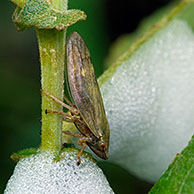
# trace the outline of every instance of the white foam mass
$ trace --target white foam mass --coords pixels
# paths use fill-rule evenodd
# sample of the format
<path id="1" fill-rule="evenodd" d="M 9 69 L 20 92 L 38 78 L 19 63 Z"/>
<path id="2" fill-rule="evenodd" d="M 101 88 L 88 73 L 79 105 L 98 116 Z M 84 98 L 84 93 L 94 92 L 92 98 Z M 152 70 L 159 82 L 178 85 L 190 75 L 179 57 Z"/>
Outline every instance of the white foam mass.
<path id="1" fill-rule="evenodd" d="M 19 161 L 16 166 L 13 174 L 8 182 L 6 189 L 4 194 L 87 194 L 91 193 L 100 194 L 114 194 L 107 181 L 103 173 L 99 167 L 92 161 L 88 158 L 82 155 L 82 159 L 81 164 L 77 167 L 77 158 L 75 153 L 70 152 L 66 154 L 65 158 L 58 162 L 53 162 L 53 156 L 46 154 L 39 154 L 28 157 Z"/>
<path id="2" fill-rule="evenodd" d="M 166 169 L 177 153 L 181 151 L 188 143 L 194 133 L 194 36 L 191 28 L 183 21 L 179 20 L 175 20 L 166 27 L 155 34 L 150 40 L 145 43 L 126 61 L 118 67 L 112 78 L 102 85 L 101 90 L 108 119 L 110 126 L 110 149 L 109 160 L 120 165 L 139 177 L 148 181 L 156 181 Z"/>

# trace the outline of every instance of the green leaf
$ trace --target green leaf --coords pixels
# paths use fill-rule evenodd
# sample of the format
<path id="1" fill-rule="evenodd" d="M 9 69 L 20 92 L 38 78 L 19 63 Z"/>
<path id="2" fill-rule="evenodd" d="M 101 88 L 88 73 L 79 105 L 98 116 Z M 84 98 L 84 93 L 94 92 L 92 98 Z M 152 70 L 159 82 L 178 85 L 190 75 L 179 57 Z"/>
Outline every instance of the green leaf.
<path id="1" fill-rule="evenodd" d="M 18 162 L 20 159 L 25 158 L 37 153 L 38 152 L 38 148 L 28 148 L 30 149 L 25 149 L 11 155 L 11 159 L 16 162 Z"/>
<path id="2" fill-rule="evenodd" d="M 188 146 L 180 153 L 182 154 L 177 154 L 177 155 L 172 163 L 169 167 L 168 169 L 160 179 L 154 186 L 150 192 L 148 193 L 151 194 L 192 194 L 194 191 L 194 135 L 191 141 L 190 141 Z"/>
<path id="3" fill-rule="evenodd" d="M 53 29 L 62 30 L 66 28 L 80 20 L 85 20 L 86 16 L 84 12 L 79 10 L 74 10 L 74 9 L 66 11 L 60 11 L 53 8 L 51 4 L 48 3 L 48 1 L 42 0 L 26 0 L 26 2 L 22 8 L 21 7 L 17 7 L 13 15 L 13 19 L 18 28 L 18 30 L 24 30 L 27 28 L 31 27 L 35 27 L 41 29 Z"/>

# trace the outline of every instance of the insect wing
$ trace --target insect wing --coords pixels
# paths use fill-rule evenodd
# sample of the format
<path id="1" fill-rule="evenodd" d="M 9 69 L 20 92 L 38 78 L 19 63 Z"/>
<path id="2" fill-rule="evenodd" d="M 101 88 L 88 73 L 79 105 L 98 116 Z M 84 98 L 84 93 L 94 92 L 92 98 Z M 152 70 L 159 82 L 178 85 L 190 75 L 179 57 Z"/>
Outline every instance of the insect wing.
<path id="1" fill-rule="evenodd" d="M 70 36 L 68 40 L 67 47 L 67 72 L 69 88 L 71 93 L 72 98 L 82 117 L 88 127 L 95 136 L 98 137 L 109 134 L 109 129 L 108 124 L 105 113 L 102 99 L 98 85 L 95 75 L 93 66 L 90 59 L 90 54 L 88 49 L 85 43 L 81 37 L 78 33 L 74 32 Z"/>

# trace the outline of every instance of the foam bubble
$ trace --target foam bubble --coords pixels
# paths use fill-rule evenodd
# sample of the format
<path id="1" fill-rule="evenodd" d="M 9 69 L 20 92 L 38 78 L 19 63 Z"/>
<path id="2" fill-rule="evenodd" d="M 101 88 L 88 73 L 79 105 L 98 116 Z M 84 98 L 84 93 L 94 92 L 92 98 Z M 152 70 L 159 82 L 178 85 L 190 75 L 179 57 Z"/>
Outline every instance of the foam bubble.
<path id="1" fill-rule="evenodd" d="M 148 181 L 156 181 L 166 169 L 177 153 L 181 151 L 187 144 L 194 132 L 194 38 L 192 30 L 185 21 L 175 20 L 162 30 L 158 32 L 148 41 L 142 45 L 138 51 L 133 54 L 131 58 L 118 67 L 113 76 L 102 86 L 101 90 L 103 97 L 111 132 L 110 145 L 110 161 L 121 165 L 139 177 Z"/>
<path id="2" fill-rule="evenodd" d="M 86 194 L 90 193 L 101 194 L 112 194 L 114 193 L 110 187 L 103 173 L 99 167 L 92 161 L 89 158 L 82 156 L 82 160 L 81 164 L 77 167 L 77 158 L 75 152 L 66 152 L 65 158 L 58 162 L 53 162 L 53 156 L 48 154 L 39 154 L 28 157 L 19 161 L 16 166 L 13 174 L 8 182 L 6 189 L 4 194 L 47 194 Z"/>

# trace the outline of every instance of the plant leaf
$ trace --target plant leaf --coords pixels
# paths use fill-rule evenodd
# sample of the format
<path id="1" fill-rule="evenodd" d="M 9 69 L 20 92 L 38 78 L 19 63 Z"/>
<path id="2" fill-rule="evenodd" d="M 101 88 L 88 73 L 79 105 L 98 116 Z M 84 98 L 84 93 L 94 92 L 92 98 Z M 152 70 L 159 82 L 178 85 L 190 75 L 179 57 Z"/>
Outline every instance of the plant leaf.
<path id="1" fill-rule="evenodd" d="M 30 156 L 37 153 L 38 152 L 38 148 L 28 148 L 30 149 L 26 149 L 19 151 L 18 152 L 11 155 L 11 159 L 15 162 L 18 162 L 20 159 L 29 157 Z"/>
<path id="2" fill-rule="evenodd" d="M 182 193 L 192 194 L 194 190 L 194 137 L 193 137 L 188 146 L 179 154 L 178 153 L 174 160 L 170 165 L 168 169 L 160 179 L 154 186 L 150 192 L 148 193 L 151 194 L 163 194 L 168 193 L 175 194 L 184 194 Z"/>
<path id="3" fill-rule="evenodd" d="M 26 0 L 24 7 L 17 7 L 13 15 L 13 19 L 18 28 L 18 30 L 24 30 L 27 28 L 31 27 L 35 27 L 41 29 L 53 29 L 62 30 L 66 28 L 80 20 L 85 20 L 86 16 L 84 12 L 79 10 L 74 10 L 74 9 L 66 11 L 60 11 L 53 8 L 51 4 L 48 3 L 48 1 L 42 0 Z"/>

